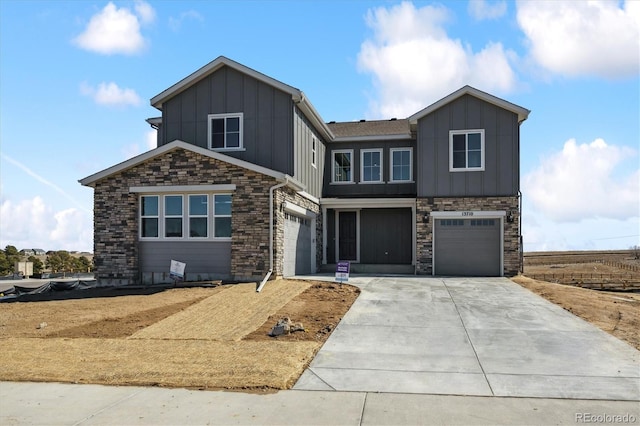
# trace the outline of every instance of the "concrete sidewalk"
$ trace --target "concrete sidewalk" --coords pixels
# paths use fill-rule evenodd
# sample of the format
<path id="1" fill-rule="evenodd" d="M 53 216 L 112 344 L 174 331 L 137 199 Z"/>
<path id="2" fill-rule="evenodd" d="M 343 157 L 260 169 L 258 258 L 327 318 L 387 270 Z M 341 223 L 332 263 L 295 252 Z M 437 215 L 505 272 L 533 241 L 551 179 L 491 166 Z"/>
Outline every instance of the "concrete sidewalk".
<path id="1" fill-rule="evenodd" d="M 309 391 L 285 391 L 263 395 L 227 392 L 137 387 L 119 387 L 46 383 L 28 383 L 0 382 L 0 425 L 255 425 L 487 425 L 578 424 L 582 423 L 633 424 L 640 422 L 640 410 L 636 402 L 555 399 L 476 397 L 383 393 Z"/>
<path id="2" fill-rule="evenodd" d="M 640 351 L 505 278 L 355 277 L 349 282 L 362 288 L 361 294 L 293 388 L 303 390 L 382 392 L 457 395 L 622 400 L 640 401 Z"/>

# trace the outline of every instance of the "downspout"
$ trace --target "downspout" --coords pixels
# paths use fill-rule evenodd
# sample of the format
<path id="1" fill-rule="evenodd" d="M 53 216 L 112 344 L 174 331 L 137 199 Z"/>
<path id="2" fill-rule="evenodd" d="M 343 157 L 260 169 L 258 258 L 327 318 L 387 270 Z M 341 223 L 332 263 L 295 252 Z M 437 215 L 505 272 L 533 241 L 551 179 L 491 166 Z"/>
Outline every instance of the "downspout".
<path id="1" fill-rule="evenodd" d="M 272 274 L 273 272 L 273 265 L 274 261 L 273 256 L 273 246 L 274 236 L 273 238 L 274 231 L 273 227 L 274 213 L 273 202 L 274 194 L 273 196 L 275 190 L 287 185 L 288 183 L 288 177 L 286 177 L 284 182 L 275 185 L 269 188 L 269 202 L 270 206 L 269 223 L 270 223 L 269 230 L 269 269 L 266 275 L 261 282 L 255 292 L 260 292 Z"/>
<path id="2" fill-rule="evenodd" d="M 519 204 L 518 221 L 518 234 L 520 251 L 519 256 L 519 270 L 520 274 L 524 274 L 524 249 L 523 245 L 522 226 L 522 194 L 520 190 L 518 190 L 518 200 Z"/>

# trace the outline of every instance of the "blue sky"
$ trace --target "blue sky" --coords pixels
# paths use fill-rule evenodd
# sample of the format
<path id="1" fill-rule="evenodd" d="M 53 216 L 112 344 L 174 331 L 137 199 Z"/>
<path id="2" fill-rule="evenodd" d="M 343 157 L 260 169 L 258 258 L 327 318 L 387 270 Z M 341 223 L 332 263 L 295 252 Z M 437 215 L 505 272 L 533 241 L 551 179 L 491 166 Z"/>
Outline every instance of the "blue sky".
<path id="1" fill-rule="evenodd" d="M 516 2 L 494 1 L 410 2 L 380 1 L 25 1 L 1 0 L 0 9 L 0 246 L 93 251 L 92 189 L 81 186 L 78 180 L 153 148 L 155 135 L 145 120 L 160 113 L 149 105 L 149 99 L 221 54 L 303 91 L 326 121 L 406 117 L 468 83 L 533 111 L 521 127 L 521 184 L 523 195 L 523 230 L 525 251 L 629 248 L 640 243 L 640 29 L 640 2 Z"/>

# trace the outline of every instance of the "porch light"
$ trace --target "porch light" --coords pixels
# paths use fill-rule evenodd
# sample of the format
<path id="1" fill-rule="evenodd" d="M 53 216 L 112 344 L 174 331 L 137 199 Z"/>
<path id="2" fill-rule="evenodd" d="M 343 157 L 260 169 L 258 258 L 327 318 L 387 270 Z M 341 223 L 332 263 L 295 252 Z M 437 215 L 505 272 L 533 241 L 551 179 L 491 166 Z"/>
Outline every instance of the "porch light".
<path id="1" fill-rule="evenodd" d="M 508 211 L 507 214 L 507 222 L 510 223 L 514 222 L 514 212 L 512 211 Z"/>

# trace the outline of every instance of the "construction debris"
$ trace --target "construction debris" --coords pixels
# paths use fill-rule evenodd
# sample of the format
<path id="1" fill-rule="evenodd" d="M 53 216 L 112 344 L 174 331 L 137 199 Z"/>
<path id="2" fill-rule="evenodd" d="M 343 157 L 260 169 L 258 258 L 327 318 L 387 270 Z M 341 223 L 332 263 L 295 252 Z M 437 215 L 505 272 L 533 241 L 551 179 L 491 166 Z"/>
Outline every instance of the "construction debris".
<path id="1" fill-rule="evenodd" d="M 276 324 L 272 329 L 269 335 L 273 337 L 281 335 L 286 335 L 298 331 L 305 331 L 304 327 L 302 323 L 294 323 L 287 317 L 285 317 L 279 320 L 278 320 Z"/>

